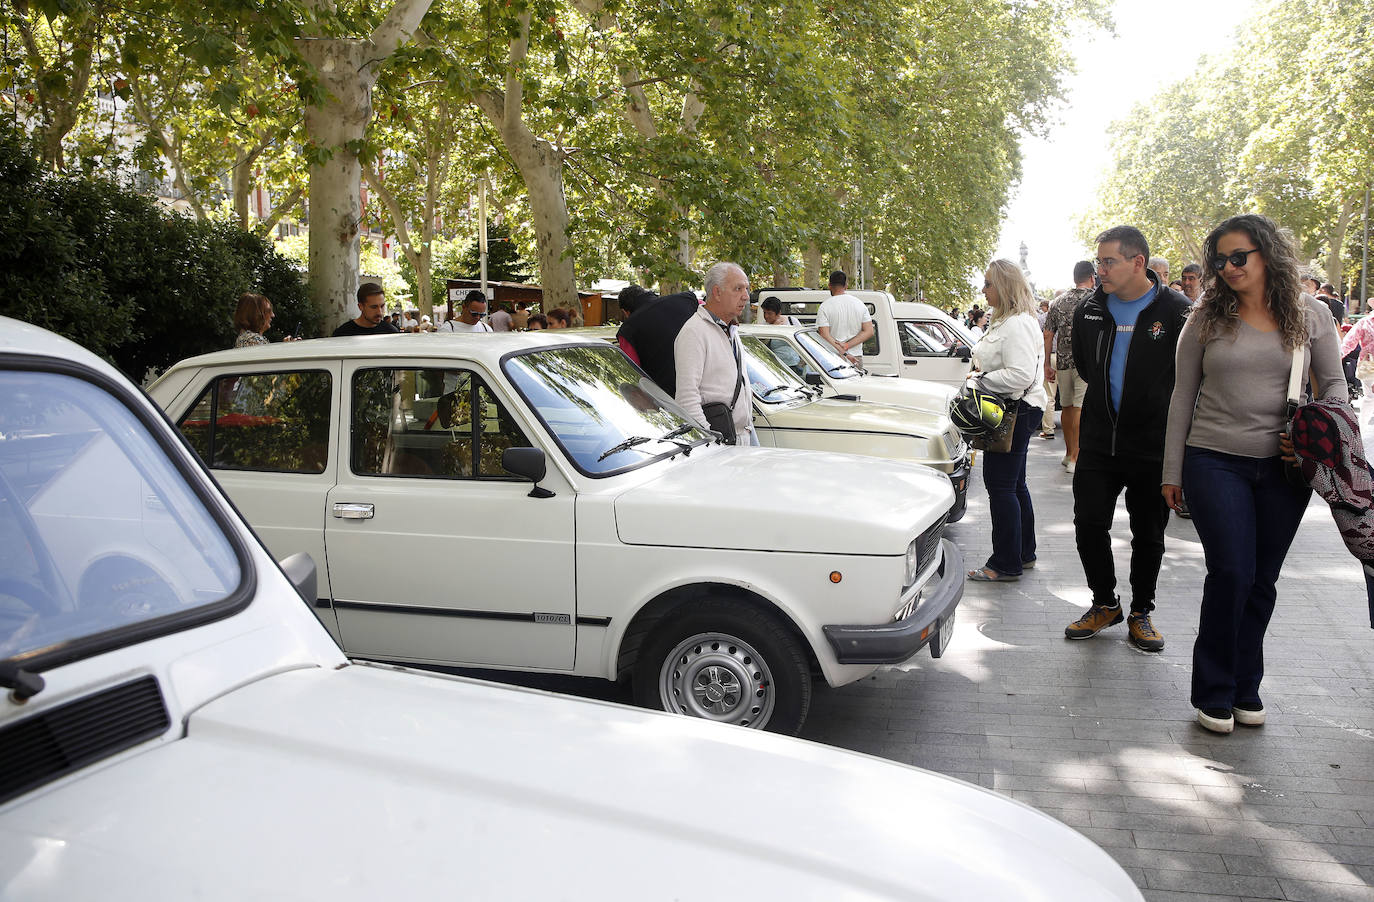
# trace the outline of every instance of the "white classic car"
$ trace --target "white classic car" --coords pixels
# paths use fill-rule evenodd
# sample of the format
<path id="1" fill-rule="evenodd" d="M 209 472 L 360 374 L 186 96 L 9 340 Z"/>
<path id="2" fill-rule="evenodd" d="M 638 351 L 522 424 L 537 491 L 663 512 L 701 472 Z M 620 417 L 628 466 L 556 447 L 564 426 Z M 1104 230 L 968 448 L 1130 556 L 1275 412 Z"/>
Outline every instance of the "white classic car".
<path id="1" fill-rule="evenodd" d="M 852 290 L 852 294 L 864 303 L 873 318 L 875 333 L 863 346 L 863 368 L 869 374 L 903 377 L 941 383 L 957 388 L 962 385 L 970 369 L 971 349 L 976 340 L 961 324 L 933 306 L 917 302 L 898 302 L 886 291 Z M 771 298 L 779 299 L 784 313 L 805 324 L 814 324 L 819 306 L 829 295 L 829 291 L 785 288 L 766 288 L 759 291 L 758 302 Z"/>
<path id="2" fill-rule="evenodd" d="M 616 348 L 585 336 L 521 333 L 325 339 L 213 353 L 176 364 L 149 390 L 276 556 L 305 552 L 322 565 L 316 612 L 349 655 L 373 660 L 555 672 L 615 679 L 630 676 L 640 704 L 757 728 L 796 733 L 809 707 L 813 670 L 838 687 L 928 648 L 938 658 L 949 640 L 964 583 L 961 553 L 941 534 L 955 495 L 946 476 L 927 467 L 854 456 L 719 445 Z"/>
<path id="3" fill-rule="evenodd" d="M 1025 805 L 953 779 L 800 740 L 473 680 L 350 663 L 301 601 L 316 598 L 314 565 L 303 555 L 277 566 L 159 412 L 111 367 L 73 344 L 31 326 L 0 318 L 0 688 L 0 898 L 36 902 L 135 902 L 416 898 L 641 900 L 720 898 L 720 885 L 684 863 L 706 861 L 734 896 L 807 900 L 1141 900 L 1125 871 L 1087 838 Z M 422 562 L 373 555 L 372 566 L 399 577 Z M 723 462 L 722 448 L 693 452 Z M 439 559 L 432 570 L 461 579 Z"/>

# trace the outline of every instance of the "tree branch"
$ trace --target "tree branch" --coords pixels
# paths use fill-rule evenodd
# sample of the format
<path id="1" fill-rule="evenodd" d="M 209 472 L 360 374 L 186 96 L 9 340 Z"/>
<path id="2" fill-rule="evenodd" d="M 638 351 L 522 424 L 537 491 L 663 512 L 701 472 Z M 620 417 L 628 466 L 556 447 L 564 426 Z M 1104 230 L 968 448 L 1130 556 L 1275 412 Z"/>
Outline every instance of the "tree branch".
<path id="1" fill-rule="evenodd" d="M 413 35 L 432 4 L 433 0 L 397 0 L 386 17 L 371 34 L 370 40 L 374 48 L 384 59 L 392 54 Z"/>

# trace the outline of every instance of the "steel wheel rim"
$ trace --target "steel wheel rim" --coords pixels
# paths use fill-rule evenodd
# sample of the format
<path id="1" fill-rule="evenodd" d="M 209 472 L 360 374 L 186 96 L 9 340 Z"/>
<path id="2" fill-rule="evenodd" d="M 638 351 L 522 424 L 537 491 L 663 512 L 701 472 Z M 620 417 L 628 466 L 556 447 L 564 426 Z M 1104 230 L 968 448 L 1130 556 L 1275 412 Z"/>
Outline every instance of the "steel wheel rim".
<path id="1" fill-rule="evenodd" d="M 664 710 L 710 720 L 761 729 L 767 724 L 774 710 L 776 694 L 770 670 L 764 658 L 749 644 L 727 634 L 712 632 L 694 635 L 680 642 L 665 659 L 660 672 L 659 687 Z"/>

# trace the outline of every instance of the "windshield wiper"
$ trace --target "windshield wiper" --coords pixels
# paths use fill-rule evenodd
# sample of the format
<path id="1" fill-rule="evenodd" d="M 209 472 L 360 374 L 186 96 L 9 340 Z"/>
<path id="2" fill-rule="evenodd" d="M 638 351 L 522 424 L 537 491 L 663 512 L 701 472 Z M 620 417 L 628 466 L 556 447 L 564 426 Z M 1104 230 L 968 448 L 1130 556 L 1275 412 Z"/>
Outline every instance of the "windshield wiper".
<path id="1" fill-rule="evenodd" d="M 792 388 L 792 386 L 782 384 L 780 385 L 776 385 L 764 392 L 759 396 L 761 400 L 767 398 L 774 393 Z"/>
<path id="2" fill-rule="evenodd" d="M 686 423 L 667 432 L 655 439 L 643 436 L 631 436 L 614 446 L 608 449 L 597 458 L 599 462 L 614 454 L 635 448 L 639 445 L 651 441 L 669 442 L 697 427 L 693 424 Z M 683 451 L 690 451 L 691 444 L 679 442 L 671 442 Z"/>
<path id="3" fill-rule="evenodd" d="M 642 436 L 630 436 L 623 441 L 615 445 L 608 449 L 599 456 L 596 460 L 599 462 L 614 454 L 634 448 L 639 445 L 652 440 L 651 438 Z"/>

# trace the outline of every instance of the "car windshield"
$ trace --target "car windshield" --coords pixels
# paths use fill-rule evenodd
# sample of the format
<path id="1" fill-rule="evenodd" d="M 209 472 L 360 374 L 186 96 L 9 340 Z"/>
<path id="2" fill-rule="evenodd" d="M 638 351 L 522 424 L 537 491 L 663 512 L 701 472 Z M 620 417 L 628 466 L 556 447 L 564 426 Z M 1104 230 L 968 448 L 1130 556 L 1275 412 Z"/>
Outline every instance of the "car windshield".
<path id="1" fill-rule="evenodd" d="M 629 470 L 714 438 L 710 432 L 692 422 L 686 413 L 655 383 L 634 367 L 618 348 L 609 346 L 573 346 L 543 349 L 508 357 L 503 366 L 507 375 L 578 469 L 591 476 L 605 476 Z"/>
<path id="2" fill-rule="evenodd" d="M 809 393 L 793 371 L 761 341 L 755 335 L 742 336 L 744 351 L 743 362 L 753 395 L 760 400 L 769 403 L 777 403 L 795 400 L 801 397 L 809 397 Z"/>
<path id="3" fill-rule="evenodd" d="M 0 371 L 0 596 L 0 659 L 22 663 L 74 642 L 111 633 L 224 600 L 238 589 L 243 577 L 233 546 L 201 501 L 137 417 L 104 389 L 80 379 L 55 373 Z"/>
<path id="4" fill-rule="evenodd" d="M 846 379 L 861 375 L 861 371 L 842 356 L 813 329 L 796 333 L 797 341 L 813 360 L 833 379 Z"/>

